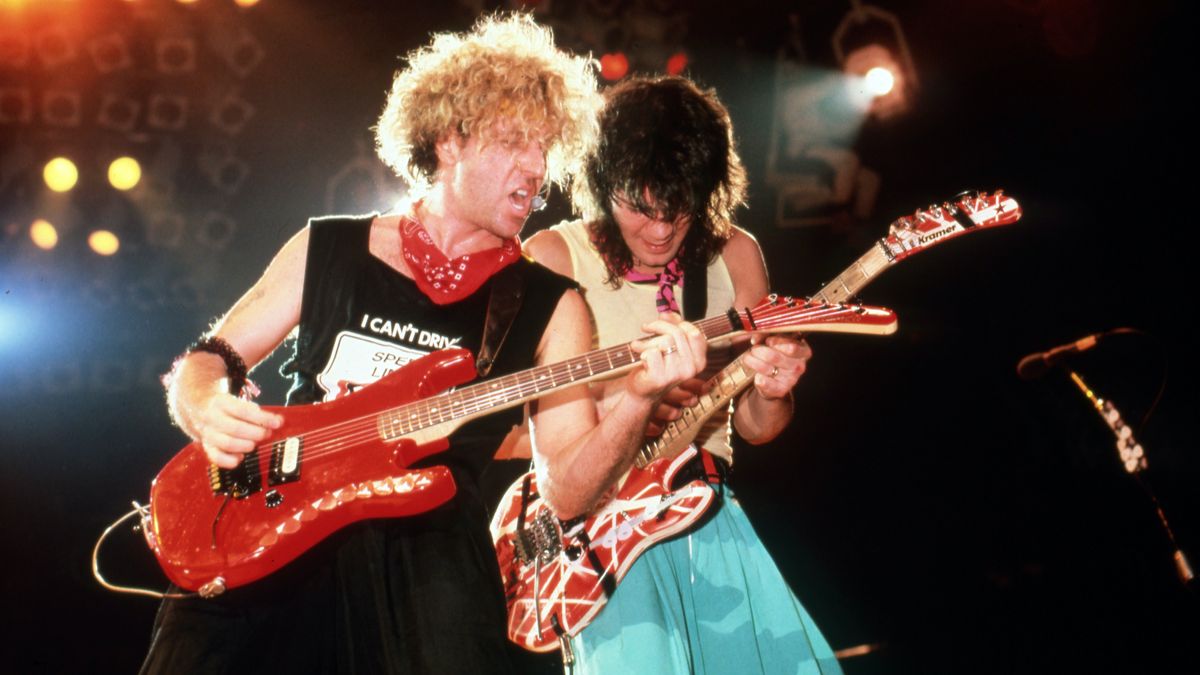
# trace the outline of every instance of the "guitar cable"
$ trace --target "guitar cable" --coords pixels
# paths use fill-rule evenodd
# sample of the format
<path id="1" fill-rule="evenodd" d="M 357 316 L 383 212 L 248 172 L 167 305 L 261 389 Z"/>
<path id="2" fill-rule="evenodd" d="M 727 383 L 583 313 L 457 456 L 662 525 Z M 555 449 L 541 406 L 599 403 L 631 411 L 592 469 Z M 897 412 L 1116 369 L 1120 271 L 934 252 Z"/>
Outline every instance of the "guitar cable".
<path id="1" fill-rule="evenodd" d="M 98 559 L 101 546 L 105 540 L 114 529 L 135 515 L 140 514 L 144 519 L 147 515 L 147 507 L 141 505 L 136 501 L 132 501 L 134 508 L 109 525 L 102 533 L 95 544 L 92 554 L 92 574 L 99 584 L 110 591 L 122 593 L 146 596 L 159 599 L 179 599 L 197 597 L 196 593 L 161 592 L 143 588 L 116 585 L 107 581 L 100 571 Z M 134 525 L 135 529 L 140 526 Z"/>

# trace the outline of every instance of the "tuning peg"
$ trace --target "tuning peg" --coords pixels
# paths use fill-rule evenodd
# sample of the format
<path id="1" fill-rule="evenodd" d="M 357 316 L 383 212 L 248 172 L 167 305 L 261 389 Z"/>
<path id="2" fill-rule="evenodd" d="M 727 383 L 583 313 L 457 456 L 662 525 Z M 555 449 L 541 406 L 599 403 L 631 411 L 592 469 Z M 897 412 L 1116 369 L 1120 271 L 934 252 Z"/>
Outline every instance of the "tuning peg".
<path id="1" fill-rule="evenodd" d="M 984 193 L 977 189 L 968 189 L 957 194 L 952 198 L 955 203 L 966 198 L 978 198 Z"/>

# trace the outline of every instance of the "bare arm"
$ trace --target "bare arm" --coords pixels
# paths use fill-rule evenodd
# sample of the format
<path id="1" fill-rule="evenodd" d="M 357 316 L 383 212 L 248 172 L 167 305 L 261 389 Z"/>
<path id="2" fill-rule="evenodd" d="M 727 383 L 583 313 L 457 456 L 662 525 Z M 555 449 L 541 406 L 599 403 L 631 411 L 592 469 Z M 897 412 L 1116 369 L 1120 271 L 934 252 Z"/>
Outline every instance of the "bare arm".
<path id="1" fill-rule="evenodd" d="M 603 419 L 598 421 L 595 404 L 585 386 L 572 387 L 545 397 L 533 403 L 531 418 L 536 439 L 534 455 L 541 493 L 561 518 L 571 518 L 588 511 L 600 497 L 629 467 L 642 440 L 649 416 L 662 394 L 679 382 L 694 376 L 703 368 L 707 345 L 703 335 L 693 326 L 675 318 L 655 320 L 643 328 L 657 337 L 638 345 L 642 362 L 626 377 L 624 389 Z M 591 343 L 591 320 L 585 303 L 578 293 L 569 290 L 561 299 L 539 347 L 538 364 L 559 362 L 587 351 Z M 674 345 L 674 352 L 664 356 L 661 345 Z"/>
<path id="2" fill-rule="evenodd" d="M 793 416 L 792 389 L 803 374 L 812 352 L 807 343 L 790 336 L 772 335 L 754 340 L 750 349 L 743 357 L 743 363 L 755 371 L 754 387 L 737 400 L 733 419 L 735 428 L 744 439 L 753 444 L 767 443 L 781 433 Z M 754 306 L 769 293 L 767 274 L 760 247 L 754 237 L 736 227 L 734 234 L 721 253 L 731 274 L 735 293 L 735 307 Z"/>
<path id="3" fill-rule="evenodd" d="M 230 393 L 225 364 L 219 356 L 207 353 L 193 353 L 182 359 L 168 388 L 167 397 L 172 416 L 184 432 L 202 444 L 209 459 L 219 466 L 229 468 L 236 466 L 243 455 L 281 423 L 279 416 L 264 412 L 257 404 L 235 397 Z M 308 241 L 308 229 L 304 228 L 289 240 L 274 258 L 262 276 L 214 326 L 208 334 L 224 339 L 237 351 L 251 368 L 269 356 L 299 322 L 300 308 Z"/>

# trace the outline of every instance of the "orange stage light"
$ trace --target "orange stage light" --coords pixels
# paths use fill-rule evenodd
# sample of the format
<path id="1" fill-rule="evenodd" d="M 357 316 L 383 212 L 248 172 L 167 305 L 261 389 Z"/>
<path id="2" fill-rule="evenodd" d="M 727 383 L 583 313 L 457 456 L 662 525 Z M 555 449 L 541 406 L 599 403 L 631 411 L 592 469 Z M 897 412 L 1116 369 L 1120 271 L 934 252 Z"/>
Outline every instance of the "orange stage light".
<path id="1" fill-rule="evenodd" d="M 72 161 L 64 157 L 55 157 L 44 166 L 43 177 L 48 187 L 55 192 L 66 192 L 73 188 L 78 180 L 78 169 Z"/>
<path id="2" fill-rule="evenodd" d="M 110 256 L 114 254 L 119 250 L 120 246 L 119 238 L 112 232 L 107 230 L 95 230 L 89 236 L 88 241 L 89 245 L 95 253 L 104 256 Z"/>
<path id="3" fill-rule="evenodd" d="M 627 57 L 620 52 L 604 54 L 600 59 L 601 69 L 601 76 L 606 80 L 613 81 L 621 79 L 628 73 L 629 67 L 629 62 Z"/>
<path id="4" fill-rule="evenodd" d="M 58 234 L 54 225 L 47 221 L 39 218 L 32 223 L 30 227 L 30 236 L 34 244 L 39 248 L 46 250 L 51 250 L 58 244 Z"/>

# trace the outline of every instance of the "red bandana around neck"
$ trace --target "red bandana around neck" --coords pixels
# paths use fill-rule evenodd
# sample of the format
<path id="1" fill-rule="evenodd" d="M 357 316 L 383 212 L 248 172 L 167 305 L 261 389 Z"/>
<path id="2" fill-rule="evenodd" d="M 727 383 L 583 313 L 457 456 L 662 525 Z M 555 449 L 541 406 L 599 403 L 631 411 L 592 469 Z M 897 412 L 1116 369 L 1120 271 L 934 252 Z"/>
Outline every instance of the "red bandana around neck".
<path id="1" fill-rule="evenodd" d="M 402 216 L 399 225 L 403 257 L 412 271 L 414 280 L 421 291 L 436 304 L 443 305 L 454 303 L 469 296 L 477 290 L 494 274 L 518 259 L 521 254 L 520 240 L 516 237 L 505 241 L 499 247 L 464 255 L 450 260 L 439 250 L 426 230 L 418 221 L 407 216 Z"/>
<path id="2" fill-rule="evenodd" d="M 670 261 L 662 272 L 657 274 L 650 274 L 636 271 L 631 268 L 624 276 L 625 280 L 634 283 L 657 283 L 656 306 L 659 312 L 681 312 L 675 297 L 675 286 L 682 288 L 684 283 L 683 270 L 677 257 Z"/>

